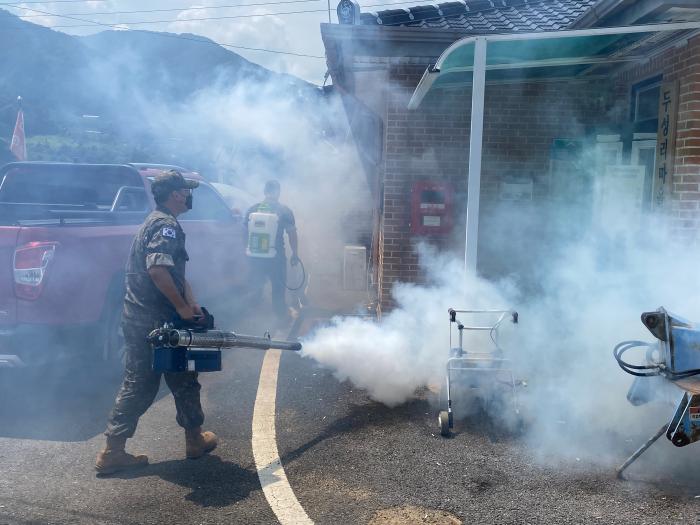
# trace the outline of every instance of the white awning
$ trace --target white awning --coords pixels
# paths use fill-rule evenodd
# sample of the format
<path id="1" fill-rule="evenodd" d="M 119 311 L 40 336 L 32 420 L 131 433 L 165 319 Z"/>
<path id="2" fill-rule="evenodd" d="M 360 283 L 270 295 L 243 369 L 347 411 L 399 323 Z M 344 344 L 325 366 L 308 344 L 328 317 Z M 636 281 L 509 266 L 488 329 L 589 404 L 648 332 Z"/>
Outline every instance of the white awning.
<path id="1" fill-rule="evenodd" d="M 439 96 L 441 90 L 472 86 L 472 98 L 465 260 L 465 269 L 476 272 L 485 86 L 487 82 L 525 82 L 537 79 L 577 78 L 586 75 L 594 67 L 599 68 L 621 63 L 639 61 L 682 36 L 691 34 L 700 30 L 700 22 L 687 22 L 621 27 L 529 33 L 516 33 L 466 37 L 455 42 L 444 51 L 435 64 L 427 68 L 408 105 L 409 109 L 417 109 L 427 96 Z"/>

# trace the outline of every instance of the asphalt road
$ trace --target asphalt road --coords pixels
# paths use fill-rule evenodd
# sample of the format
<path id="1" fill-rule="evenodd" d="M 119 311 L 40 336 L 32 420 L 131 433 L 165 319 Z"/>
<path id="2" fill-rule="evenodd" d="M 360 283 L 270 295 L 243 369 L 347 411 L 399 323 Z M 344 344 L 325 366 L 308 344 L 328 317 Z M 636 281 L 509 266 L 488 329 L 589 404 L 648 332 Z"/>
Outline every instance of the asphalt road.
<path id="1" fill-rule="evenodd" d="M 458 432 L 449 440 L 439 436 L 436 423 L 437 396 L 427 389 L 413 401 L 392 410 L 373 402 L 361 391 L 335 380 L 330 372 L 293 353 L 285 353 L 280 363 L 276 419 L 279 453 L 290 483 L 303 508 L 314 522 L 327 524 L 472 523 L 697 523 L 700 515 L 700 473 L 696 444 L 678 451 L 662 440 L 629 471 L 631 481 L 615 480 L 612 466 L 651 434 L 657 422 L 645 421 L 613 450 L 601 451 L 601 461 L 546 460 L 523 437 L 497 433 L 477 415 L 458 423 Z M 101 433 L 120 379 L 119 372 L 63 366 L 24 374 L 3 374 L 0 398 L 0 524 L 180 524 L 277 523 L 258 481 L 251 445 L 251 422 L 263 352 L 239 349 L 225 354 L 224 371 L 202 376 L 206 427 L 218 433 L 221 445 L 212 455 L 199 460 L 184 460 L 184 435 L 176 423 L 173 403 L 164 386 L 156 403 L 142 419 L 129 450 L 149 454 L 151 465 L 134 473 L 105 478 L 95 478 L 93 460 L 103 442 Z M 322 314 L 308 317 L 300 328 L 302 333 L 324 319 Z M 564 429 L 562 439 L 572 438 L 581 428 Z M 260 328 L 250 325 L 240 330 L 253 333 Z"/>

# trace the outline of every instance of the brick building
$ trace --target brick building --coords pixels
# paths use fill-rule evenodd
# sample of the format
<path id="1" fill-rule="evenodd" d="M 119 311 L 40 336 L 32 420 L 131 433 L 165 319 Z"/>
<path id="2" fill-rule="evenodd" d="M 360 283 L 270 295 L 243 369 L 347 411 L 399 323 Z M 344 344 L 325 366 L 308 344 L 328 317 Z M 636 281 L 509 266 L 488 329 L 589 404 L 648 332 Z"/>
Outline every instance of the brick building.
<path id="1" fill-rule="evenodd" d="M 629 166 L 639 182 L 638 204 L 642 211 L 660 209 L 674 217 L 674 233 L 693 239 L 700 224 L 700 35 L 700 5 L 697 1 L 557 0 L 471 0 L 367 13 L 348 0 L 343 0 L 337 12 L 342 23 L 321 25 L 333 87 L 341 93 L 375 203 L 374 239 L 371 254 L 373 280 L 380 305 L 391 307 L 390 289 L 396 281 L 420 282 L 422 278 L 414 246 L 422 239 L 457 253 L 464 252 L 472 100 L 470 78 L 434 85 L 415 110 L 407 107 L 422 78 L 448 47 L 466 36 L 527 33 L 684 22 L 692 22 L 677 30 L 616 36 L 590 56 L 571 61 L 552 58 L 546 73 L 523 60 L 510 68 L 487 72 L 484 105 L 478 270 L 488 276 L 503 275 L 513 269 L 509 249 L 519 250 L 520 258 L 530 252 L 521 240 L 552 225 L 545 210 L 563 202 L 572 218 L 591 215 L 592 177 L 603 177 L 609 166 Z M 416 234 L 412 224 L 412 189 L 425 180 L 447 182 L 456 203 L 451 212 L 454 227 L 445 235 Z M 495 247 L 491 240 L 504 237 L 503 225 L 493 227 L 488 215 L 506 206 L 523 219 L 515 219 L 506 241 Z M 511 44 L 511 50 L 530 45 L 529 39 Z M 670 175 L 665 184 L 658 180 L 659 169 Z M 659 151 L 663 146 L 665 163 L 660 164 Z M 664 106 L 663 96 L 674 98 Z"/>

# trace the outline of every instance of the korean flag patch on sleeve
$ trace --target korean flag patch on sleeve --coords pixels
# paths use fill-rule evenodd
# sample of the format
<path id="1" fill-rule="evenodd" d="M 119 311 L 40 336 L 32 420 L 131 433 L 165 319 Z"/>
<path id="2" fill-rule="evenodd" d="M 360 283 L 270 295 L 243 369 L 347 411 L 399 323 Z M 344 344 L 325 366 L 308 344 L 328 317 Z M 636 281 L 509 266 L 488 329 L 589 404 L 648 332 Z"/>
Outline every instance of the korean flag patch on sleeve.
<path id="1" fill-rule="evenodd" d="M 164 227 L 162 230 L 162 235 L 165 237 L 169 237 L 173 239 L 176 239 L 176 231 L 174 228 L 170 227 Z"/>

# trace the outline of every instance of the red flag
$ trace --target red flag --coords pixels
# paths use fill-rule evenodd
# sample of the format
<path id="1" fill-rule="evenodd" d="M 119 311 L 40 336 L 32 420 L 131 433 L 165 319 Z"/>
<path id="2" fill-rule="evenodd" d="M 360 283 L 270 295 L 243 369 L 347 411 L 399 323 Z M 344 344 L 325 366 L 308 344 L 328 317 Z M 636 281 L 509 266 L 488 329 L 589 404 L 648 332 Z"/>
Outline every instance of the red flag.
<path id="1" fill-rule="evenodd" d="M 16 123 L 14 130 L 10 147 L 11 151 L 19 161 L 26 161 L 27 159 L 24 125 L 23 112 L 20 108 L 18 112 Z"/>

